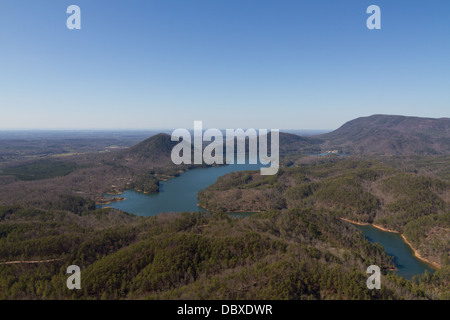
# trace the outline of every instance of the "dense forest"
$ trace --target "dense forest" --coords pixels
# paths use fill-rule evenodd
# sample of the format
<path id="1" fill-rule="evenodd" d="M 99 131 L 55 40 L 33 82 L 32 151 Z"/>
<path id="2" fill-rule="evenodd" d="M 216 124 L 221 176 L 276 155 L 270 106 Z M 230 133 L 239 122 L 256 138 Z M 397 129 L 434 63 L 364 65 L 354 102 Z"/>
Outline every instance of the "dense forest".
<path id="1" fill-rule="evenodd" d="M 354 227 L 340 220 L 336 213 L 326 210 L 297 209 L 260 213 L 247 218 L 236 218 L 221 214 L 186 213 L 182 214 L 164 214 L 154 217 L 138 217 L 111 209 L 93 210 L 81 205 L 77 214 L 66 211 L 54 210 L 45 212 L 17 207 L 1 207 L 0 215 L 0 299 L 252 299 L 449 299 L 448 287 L 443 286 L 449 274 L 448 267 L 409 282 L 388 271 L 395 266 L 380 245 L 372 244 Z M 380 265 L 383 271 L 381 290 L 367 290 L 365 269 L 372 264 Z M 67 267 L 73 264 L 81 267 L 82 290 L 67 290 Z"/>
<path id="2" fill-rule="evenodd" d="M 322 160 L 319 164 L 282 168 L 276 176 L 262 176 L 255 172 L 235 172 L 219 178 L 217 182 L 199 193 L 199 201 L 202 206 L 215 212 L 258 211 L 293 209 L 308 209 L 318 210 L 326 208 L 337 213 L 339 217 L 359 222 L 376 224 L 388 229 L 404 233 L 407 238 L 419 251 L 425 257 L 439 265 L 447 262 L 450 251 L 450 182 L 413 173 L 402 172 L 386 166 L 377 161 L 366 161 L 343 158 L 338 159 L 330 158 L 329 162 Z"/>

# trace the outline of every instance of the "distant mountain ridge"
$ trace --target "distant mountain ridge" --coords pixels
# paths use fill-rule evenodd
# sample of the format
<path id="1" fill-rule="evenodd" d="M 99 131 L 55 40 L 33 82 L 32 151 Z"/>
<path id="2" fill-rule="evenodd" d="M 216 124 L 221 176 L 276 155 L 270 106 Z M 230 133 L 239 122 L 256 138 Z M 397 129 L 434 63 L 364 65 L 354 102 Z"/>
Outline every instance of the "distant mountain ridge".
<path id="1" fill-rule="evenodd" d="M 346 123 L 336 130 L 329 133 L 316 136 L 314 137 L 323 140 L 322 149 L 339 149 L 341 152 L 355 154 L 381 154 L 386 155 L 421 154 L 443 154 L 450 153 L 450 118 L 441 118 L 437 119 L 391 115 L 374 115 L 367 117 L 363 117 L 352 120 Z"/>
<path id="2" fill-rule="evenodd" d="M 386 155 L 405 155 L 450 154 L 450 118 L 426 118 L 392 115 L 374 115 L 358 118 L 347 122 L 339 128 L 331 132 L 313 136 L 300 136 L 292 133 L 280 132 L 280 153 L 317 153 L 335 150 L 340 153 L 351 154 Z M 169 163 L 172 149 L 179 141 L 171 141 L 171 135 L 160 133 L 149 138 L 132 147 L 122 151 L 121 156 L 129 161 L 136 162 L 145 160 L 160 164 Z M 204 142 L 204 146 L 209 143 Z"/>

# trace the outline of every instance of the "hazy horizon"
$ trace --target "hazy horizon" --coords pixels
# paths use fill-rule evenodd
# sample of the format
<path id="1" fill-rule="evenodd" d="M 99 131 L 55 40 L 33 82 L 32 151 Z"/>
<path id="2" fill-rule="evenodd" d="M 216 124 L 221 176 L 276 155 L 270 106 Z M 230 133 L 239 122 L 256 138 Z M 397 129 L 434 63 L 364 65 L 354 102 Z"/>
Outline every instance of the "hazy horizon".
<path id="1" fill-rule="evenodd" d="M 135 132 L 149 132 L 153 131 L 158 132 L 160 131 L 165 132 L 170 132 L 178 128 L 177 127 L 145 128 L 119 128 L 121 127 L 99 128 L 94 127 L 90 128 L 60 128 L 57 127 L 53 128 L 0 128 L 0 132 L 17 131 L 66 131 L 87 132 L 91 131 L 106 132 L 120 132 L 124 131 Z M 346 123 L 353 120 L 360 118 L 367 118 L 367 117 L 380 115 L 387 116 L 395 116 L 412 118 L 435 119 L 450 119 L 449 117 L 424 117 L 413 115 L 384 114 L 370 114 L 372 115 L 358 117 L 356 118 L 350 119 L 340 124 L 334 128 L 327 128 L 329 129 L 319 128 L 306 129 L 300 128 L 263 128 L 253 127 L 253 129 L 279 129 L 283 132 L 296 131 L 315 132 L 313 131 L 322 132 L 328 132 L 336 130 Z M 221 127 L 223 128 L 216 128 L 220 130 L 231 129 L 236 129 L 238 128 L 229 128 Z M 193 130 L 193 122 L 191 126 L 187 126 L 186 129 Z M 245 130 L 251 127 L 240 127 Z M 212 127 L 204 127 L 203 130 L 205 130 Z"/>

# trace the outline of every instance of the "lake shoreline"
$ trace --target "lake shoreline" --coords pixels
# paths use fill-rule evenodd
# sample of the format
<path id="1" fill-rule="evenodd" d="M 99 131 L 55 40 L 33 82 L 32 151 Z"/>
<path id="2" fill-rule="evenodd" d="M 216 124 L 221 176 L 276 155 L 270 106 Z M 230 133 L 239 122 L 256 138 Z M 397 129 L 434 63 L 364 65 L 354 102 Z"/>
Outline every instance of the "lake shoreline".
<path id="1" fill-rule="evenodd" d="M 410 247 L 413 252 L 415 257 L 425 263 L 432 267 L 433 269 L 437 270 L 443 267 L 439 264 L 423 257 L 418 251 L 416 248 L 414 248 L 410 241 L 408 241 L 404 234 L 401 234 L 400 232 L 393 230 L 387 229 L 378 225 L 369 223 L 365 223 L 354 221 L 344 218 L 339 218 L 342 220 L 348 222 L 352 224 L 364 226 L 372 226 L 380 230 L 387 232 L 393 233 L 400 234 L 400 235 L 405 243 Z"/>
<path id="2" fill-rule="evenodd" d="M 113 197 L 115 198 L 107 199 L 103 199 L 99 201 L 96 201 L 95 205 L 96 204 L 98 206 L 108 205 L 113 203 L 126 200 L 126 198 L 122 197 Z"/>
<path id="3" fill-rule="evenodd" d="M 412 245 L 402 233 L 401 236 L 402 238 L 405 242 L 411 249 L 414 253 L 414 256 L 417 258 L 433 267 L 433 269 L 439 270 L 442 266 L 439 264 L 435 262 L 429 260 L 420 255 L 420 254 Z"/>

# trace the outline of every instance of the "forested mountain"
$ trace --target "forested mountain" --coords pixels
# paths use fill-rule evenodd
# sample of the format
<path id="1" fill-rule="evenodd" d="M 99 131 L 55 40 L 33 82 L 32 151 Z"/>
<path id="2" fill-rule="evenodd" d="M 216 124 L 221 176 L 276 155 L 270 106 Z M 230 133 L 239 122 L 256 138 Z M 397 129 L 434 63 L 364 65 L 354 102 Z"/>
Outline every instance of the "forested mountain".
<path id="1" fill-rule="evenodd" d="M 164 133 L 159 133 L 133 146 L 122 151 L 115 157 L 126 160 L 130 165 L 139 166 L 147 164 L 165 166 L 169 165 L 171 162 L 171 152 L 173 148 L 178 142 L 171 141 L 171 136 Z"/>
<path id="2" fill-rule="evenodd" d="M 368 117 L 357 118 L 346 123 L 339 128 L 331 132 L 313 136 L 300 136 L 290 133 L 280 133 L 280 154 L 295 153 L 319 153 L 328 152 L 365 155 L 431 155 L 450 154 L 450 118 L 443 118 L 439 119 L 386 115 L 373 115 Z"/>
<path id="3" fill-rule="evenodd" d="M 324 140 L 322 146 L 322 150 L 337 149 L 344 153 L 359 154 L 407 155 L 416 154 L 450 154 L 450 118 L 443 118 L 439 119 L 386 115 L 374 115 L 372 116 L 355 119 L 346 123 L 338 129 L 332 132 L 317 136 L 316 137 Z"/>
<path id="4" fill-rule="evenodd" d="M 317 153 L 321 152 L 322 145 L 325 141 L 314 136 L 310 136 L 304 137 L 289 133 L 280 132 L 279 140 L 280 154 L 303 152 L 301 153 Z"/>

